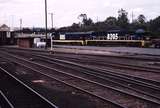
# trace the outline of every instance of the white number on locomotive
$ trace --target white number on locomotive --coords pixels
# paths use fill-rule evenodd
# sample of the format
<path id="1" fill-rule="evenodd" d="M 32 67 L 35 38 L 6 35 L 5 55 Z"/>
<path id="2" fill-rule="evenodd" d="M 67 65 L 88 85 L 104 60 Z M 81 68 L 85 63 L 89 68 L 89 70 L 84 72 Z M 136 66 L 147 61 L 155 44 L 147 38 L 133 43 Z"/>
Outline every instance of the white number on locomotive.
<path id="1" fill-rule="evenodd" d="M 108 34 L 107 37 L 108 40 L 118 40 L 118 34 L 116 33 L 114 34 Z"/>

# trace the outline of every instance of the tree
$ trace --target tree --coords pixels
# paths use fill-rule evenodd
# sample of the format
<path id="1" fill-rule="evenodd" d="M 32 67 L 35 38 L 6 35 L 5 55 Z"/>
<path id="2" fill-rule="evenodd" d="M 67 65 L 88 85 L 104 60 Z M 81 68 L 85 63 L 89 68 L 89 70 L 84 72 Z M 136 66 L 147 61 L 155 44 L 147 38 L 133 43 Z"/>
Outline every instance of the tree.
<path id="1" fill-rule="evenodd" d="M 105 23 L 110 25 L 115 26 L 117 23 L 117 19 L 114 17 L 110 17 L 112 16 L 108 17 L 105 21 Z"/>
<path id="2" fill-rule="evenodd" d="M 141 14 L 136 18 L 138 19 L 136 19 L 131 23 L 129 28 L 133 28 L 130 30 L 134 31 L 138 29 L 143 29 L 147 31 L 149 30 L 147 29 L 148 27 L 147 28 L 148 24 L 146 23 L 146 19 L 144 15 L 142 14 Z"/>
<path id="3" fill-rule="evenodd" d="M 74 28 L 79 28 L 79 24 L 73 23 L 71 27 Z"/>
<path id="4" fill-rule="evenodd" d="M 78 19 L 82 20 L 83 25 L 84 23 L 84 21 L 87 20 L 87 15 L 85 14 L 80 14 L 78 17 Z"/>
<path id="5" fill-rule="evenodd" d="M 149 25 L 149 29 L 154 35 L 159 36 L 160 34 L 160 16 L 152 20 L 150 20 Z"/>
<path id="6" fill-rule="evenodd" d="M 81 14 L 78 16 L 79 17 L 77 18 L 82 20 L 82 25 L 85 26 L 89 26 L 93 24 L 93 20 L 91 18 L 87 18 L 87 15 L 85 14 Z"/>
<path id="7" fill-rule="evenodd" d="M 79 24 L 75 23 L 74 22 L 70 28 L 72 32 L 73 30 L 74 32 L 79 30 L 80 28 Z"/>
<path id="8" fill-rule="evenodd" d="M 139 24 L 145 24 L 146 20 L 145 16 L 142 14 L 139 15 L 137 20 Z"/>
<path id="9" fill-rule="evenodd" d="M 118 12 L 118 24 L 121 28 L 126 29 L 129 24 L 129 21 L 127 15 L 128 15 L 128 11 L 127 13 L 124 9 L 120 9 Z"/>
<path id="10" fill-rule="evenodd" d="M 93 24 L 93 20 L 90 18 L 88 19 L 84 19 L 83 22 L 85 26 L 88 26 Z"/>

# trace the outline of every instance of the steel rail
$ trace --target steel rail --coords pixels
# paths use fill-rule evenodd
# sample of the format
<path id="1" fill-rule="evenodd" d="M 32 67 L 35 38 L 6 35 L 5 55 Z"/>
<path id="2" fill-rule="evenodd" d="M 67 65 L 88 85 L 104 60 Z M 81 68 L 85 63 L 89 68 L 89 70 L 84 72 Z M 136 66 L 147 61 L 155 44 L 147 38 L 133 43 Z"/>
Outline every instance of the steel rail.
<path id="1" fill-rule="evenodd" d="M 104 65 L 109 65 L 115 67 L 119 67 L 133 70 L 144 71 L 156 73 L 160 73 L 159 68 L 147 67 L 135 65 L 131 64 L 133 65 L 127 64 L 122 63 L 124 64 L 119 63 L 111 62 L 107 61 L 107 63 L 106 64 L 106 60 L 105 63 L 100 63 Z M 26 53 L 26 50 L 24 49 L 15 49 L 18 50 L 25 51 Z M 121 56 L 118 58 L 123 58 Z M 96 60 L 92 61 L 93 62 L 98 63 L 94 61 Z M 31 52 L 34 53 L 38 53 L 36 52 Z M 72 58 L 74 57 L 70 57 L 68 58 Z M 99 61 L 97 62 L 101 62 L 103 61 Z M 28 50 L 27 53 L 29 53 Z M 37 50 L 32 50 L 35 51 Z M 112 56 L 115 57 L 117 56 Z M 39 50 L 38 52 L 40 52 Z M 44 52 L 43 50 L 42 52 Z M 130 57 L 129 59 L 131 59 Z M 124 59 L 124 56 L 123 57 Z"/>
<path id="2" fill-rule="evenodd" d="M 51 102 L 40 94 L 27 85 L 17 78 L 11 74 L 6 70 L 4 69 L 0 66 L 0 70 L 1 70 L 11 77 L 15 80 L 26 88 L 30 91 L 37 95 L 37 96 L 46 102 L 51 106 L 54 108 L 59 108 Z"/>
<path id="3" fill-rule="evenodd" d="M 110 55 L 97 55 L 89 54 L 85 54 L 86 55 L 93 56 L 102 57 L 102 56 L 106 57 L 110 57 L 121 58 L 131 59 L 138 60 L 136 59 L 143 60 L 149 60 L 158 61 L 156 60 L 160 61 L 160 58 L 150 58 L 146 57 L 148 58 L 144 57 L 146 58 L 142 57 L 144 58 L 140 57 L 134 57 L 129 55 L 125 56 Z M 4 47 L 1 46 L 0 48 L 7 49 L 19 50 L 28 51 L 41 52 L 48 53 L 53 51 L 45 50 L 28 48 L 20 48 L 12 47 L 8 47 L 2 46 Z M 145 54 L 140 54 L 134 53 L 134 55 L 144 55 L 152 57 L 159 57 L 159 55 Z M 119 53 L 119 54 L 122 52 L 110 51 L 108 52 Z M 81 48 L 76 48 L 77 49 L 81 50 L 85 50 Z M 99 51 L 100 50 L 93 50 L 95 51 Z M 75 48 L 70 48 L 71 49 L 75 49 Z M 105 51 L 106 50 L 102 50 L 100 51 Z M 61 52 L 57 52 L 58 53 L 63 53 Z M 127 54 L 129 53 L 125 53 L 123 54 Z M 66 54 L 65 51 L 64 54 Z M 83 55 L 84 55 L 84 54 L 80 54 Z M 53 52 L 55 52 L 57 51 L 55 51 Z"/>
<path id="4" fill-rule="evenodd" d="M 74 65 L 69 63 L 64 62 L 69 65 L 66 66 L 70 68 L 71 69 L 78 70 L 80 69 L 84 71 L 82 71 L 80 72 L 88 75 L 93 76 L 96 78 L 97 78 L 107 81 L 111 82 L 115 84 L 117 84 L 121 86 L 135 91 L 147 96 L 149 96 L 153 98 L 155 98 L 159 100 L 160 100 L 160 97 L 150 94 L 141 90 L 138 90 L 134 88 L 130 87 L 126 85 L 124 85 L 118 82 L 119 80 L 122 81 L 126 82 L 130 84 L 135 84 L 139 86 L 146 87 L 148 90 L 148 88 L 154 90 L 160 91 L 160 89 L 158 89 L 154 87 L 149 86 L 134 82 L 132 81 L 134 80 L 128 80 L 128 78 L 126 79 L 122 78 L 124 79 L 120 78 L 122 77 L 116 78 L 118 76 L 111 76 L 108 74 L 104 75 L 106 74 L 101 74 L 104 73 L 99 70 L 97 71 L 99 72 L 94 72 L 98 70 L 93 71 L 89 71 L 91 70 L 87 69 L 86 70 L 86 66 L 82 66 L 84 67 L 78 65 Z M 50 59 L 46 60 L 48 59 L 46 58 L 42 60 L 46 62 L 53 64 L 52 63 L 56 64 L 60 66 L 66 67 L 64 64 L 52 61 L 47 61 Z M 106 78 L 110 78 L 118 80 L 117 82 Z M 76 67 L 72 67 L 74 66 L 78 66 Z M 79 69 L 78 69 L 77 67 L 79 67 Z M 94 67 L 89 67 L 92 68 Z M 88 65 L 87 67 L 88 69 Z"/>
<path id="5" fill-rule="evenodd" d="M 49 74 L 44 73 L 37 70 L 24 64 L 18 62 L 14 60 L 12 61 L 11 59 L 5 58 L 19 65 L 31 70 L 42 75 L 46 76 L 47 77 L 55 80 L 68 86 L 72 87 L 85 93 L 90 94 L 90 95 L 102 100 L 110 103 L 119 108 L 128 108 L 124 106 L 123 106 L 118 103 L 114 102 L 111 100 L 105 98 L 101 96 L 94 94 L 93 93 L 79 87 L 68 83 L 59 79 L 54 77 Z M 33 64 L 38 64 L 36 63 L 32 63 Z M 31 62 L 29 60 L 30 64 Z M 41 64 L 40 66 L 42 66 Z"/>
<path id="6" fill-rule="evenodd" d="M 137 80 L 138 81 L 138 84 L 139 82 L 143 82 L 143 84 L 146 83 L 148 85 L 148 84 L 151 86 L 152 86 L 152 84 L 147 83 L 148 81 L 149 80 L 149 82 L 153 82 L 153 83 L 160 83 L 160 82 L 158 82 L 154 80 L 151 80 L 151 79 L 145 79 L 145 78 L 138 77 L 137 76 L 136 77 L 132 75 L 125 75 L 125 74 L 116 73 L 111 70 L 109 70 L 108 69 L 106 70 L 106 69 L 100 69 L 100 68 L 97 68 L 98 70 L 106 71 L 106 72 L 110 72 L 121 75 L 124 77 L 125 76 L 126 78 L 131 77 L 132 79 L 129 80 L 135 80 L 136 81 Z M 154 88 L 160 88 L 160 87 L 155 85 L 155 86 L 153 85 Z M 61 62 L 64 62 L 65 60 L 61 60 Z M 35 56 L 41 56 L 42 57 L 41 55 L 35 55 Z M 79 66 L 75 62 L 75 65 Z M 86 68 L 86 66 L 83 66 L 84 68 Z M 54 59 L 54 60 L 58 60 L 58 59 Z M 147 81 L 147 82 L 143 82 L 143 81 Z M 138 81 L 138 80 L 141 80 L 141 81 Z M 135 78 L 135 79 L 132 78 Z M 53 60 L 53 58 L 52 59 Z M 142 81 L 142 80 L 144 80 Z M 73 64 L 72 64 L 73 65 Z M 81 66 L 82 67 L 82 66 Z M 94 67 L 95 68 L 95 67 Z M 138 80 L 137 80 L 138 79 Z"/>
<path id="7" fill-rule="evenodd" d="M 126 94 L 130 96 L 135 97 L 139 99 L 140 99 L 150 102 L 160 105 L 160 103 L 152 100 L 141 97 L 140 96 L 131 94 L 118 89 L 115 89 L 115 88 L 104 85 L 90 80 L 77 76 L 67 73 L 60 71 L 56 69 L 52 68 L 48 66 L 43 65 L 38 63 L 33 62 L 20 57 L 14 56 L 15 55 L 4 53 L 6 54 L 17 59 L 28 62 L 28 63 L 37 65 L 38 66 L 51 70 L 64 74 L 69 76 L 74 77 L 78 79 L 80 79 L 94 84 L 99 85 L 103 87 L 111 89 L 115 91 L 117 91 L 121 93 Z"/>
<path id="8" fill-rule="evenodd" d="M 129 76 L 129 75 L 122 74 L 118 73 L 115 73 L 114 71 L 102 69 L 97 67 L 93 67 L 80 64 L 77 63 L 64 60 L 57 59 L 53 58 L 46 57 L 46 56 L 39 55 L 35 55 L 33 56 L 41 57 L 42 59 L 42 57 L 47 60 L 47 59 L 50 60 L 54 61 L 68 64 L 80 67 L 81 68 L 88 69 L 88 70 L 100 72 L 108 75 L 109 74 L 115 76 L 120 77 L 124 79 L 129 80 L 136 82 L 140 84 L 141 82 L 143 85 L 147 85 L 151 87 L 153 88 L 151 89 L 155 89 L 160 90 L 160 87 L 155 85 L 144 82 L 134 79 L 129 78 Z M 130 77 L 134 78 L 134 76 L 130 76 Z M 153 80 L 148 80 L 151 81 L 153 82 Z M 145 79 L 139 78 L 143 80 Z M 158 83 L 160 82 L 155 82 Z M 136 76 L 135 78 L 137 78 Z"/>
<path id="9" fill-rule="evenodd" d="M 7 108 L 15 108 L 12 104 L 4 94 L 0 89 L 0 94 L 4 100 L 6 102 L 7 102 L 8 107 Z M 0 107 L 1 108 L 1 104 Z M 6 105 L 4 106 L 6 107 Z M 2 101 L 2 100 L 1 99 L 1 101 Z M 3 104 L 4 104 L 4 103 L 3 102 Z M 2 108 L 3 108 L 3 107 L 2 106 Z"/>

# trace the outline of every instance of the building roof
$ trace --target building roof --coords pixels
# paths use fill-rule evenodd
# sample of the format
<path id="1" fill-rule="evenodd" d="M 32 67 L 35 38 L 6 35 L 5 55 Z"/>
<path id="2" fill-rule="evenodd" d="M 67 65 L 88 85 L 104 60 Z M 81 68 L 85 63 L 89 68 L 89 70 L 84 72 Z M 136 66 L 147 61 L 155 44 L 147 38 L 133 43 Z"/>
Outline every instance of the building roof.
<path id="1" fill-rule="evenodd" d="M 9 27 L 5 24 L 4 24 L 0 26 L 0 31 L 10 31 L 10 27 Z"/>
<path id="2" fill-rule="evenodd" d="M 20 33 L 18 34 L 16 34 L 15 38 L 46 38 L 45 35 L 41 34 L 27 34 L 21 33 L 23 34 Z M 50 37 L 51 36 L 47 35 L 47 38 L 50 39 Z"/>
<path id="3" fill-rule="evenodd" d="M 67 32 L 64 34 L 74 35 L 79 34 L 79 35 L 92 34 L 93 32 L 94 31 L 90 31 L 88 32 Z"/>

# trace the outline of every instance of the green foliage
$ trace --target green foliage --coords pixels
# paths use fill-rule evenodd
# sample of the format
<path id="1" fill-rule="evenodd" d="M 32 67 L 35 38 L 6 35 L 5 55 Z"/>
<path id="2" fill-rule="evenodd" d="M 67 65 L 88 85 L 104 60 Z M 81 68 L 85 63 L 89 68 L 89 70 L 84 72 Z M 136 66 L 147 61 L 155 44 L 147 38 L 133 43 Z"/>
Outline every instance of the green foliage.
<path id="1" fill-rule="evenodd" d="M 81 26 L 84 27 L 89 26 L 93 24 L 93 20 L 91 18 L 87 18 L 87 15 L 85 14 L 80 14 L 78 17 L 78 19 L 82 20 L 82 22 Z"/>
<path id="2" fill-rule="evenodd" d="M 117 19 L 114 17 L 111 16 L 109 17 L 105 20 L 105 23 L 111 26 L 116 26 L 117 24 Z"/>
<path id="3" fill-rule="evenodd" d="M 62 32 L 76 32 L 93 31 L 101 31 L 114 30 L 121 29 L 135 33 L 136 30 L 141 29 L 142 29 L 149 33 L 149 35 L 157 37 L 160 37 L 160 16 L 156 18 L 149 21 L 146 21 L 146 17 L 142 14 L 141 14 L 131 23 L 129 23 L 128 14 L 127 10 L 121 9 L 118 11 L 118 16 L 117 18 L 112 16 L 106 18 L 106 20 L 99 22 L 94 23 L 92 19 L 87 17 L 87 14 L 80 14 L 78 17 L 78 19 L 81 21 L 78 23 L 73 23 L 71 26 L 59 28 L 57 31 Z M 28 28 L 24 28 L 23 31 L 26 32 L 34 32 L 38 30 L 32 30 Z M 46 30 L 44 29 L 39 29 L 38 28 L 39 32 L 43 32 Z M 48 30 L 52 32 L 56 30 L 54 29 L 50 30 Z"/>
<path id="4" fill-rule="evenodd" d="M 150 20 L 149 25 L 149 30 L 152 31 L 155 36 L 159 36 L 160 38 L 160 16 L 154 19 L 155 20 Z"/>
<path id="5" fill-rule="evenodd" d="M 138 23 L 141 24 L 145 24 L 146 22 L 145 23 L 146 19 L 145 16 L 142 14 L 138 16 Z"/>
<path id="6" fill-rule="evenodd" d="M 127 29 L 127 28 L 129 24 L 129 20 L 127 16 L 128 15 L 128 11 L 127 13 L 124 9 L 120 9 L 118 12 L 118 24 L 121 28 L 126 29 Z"/>

